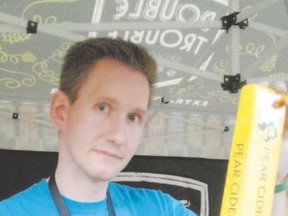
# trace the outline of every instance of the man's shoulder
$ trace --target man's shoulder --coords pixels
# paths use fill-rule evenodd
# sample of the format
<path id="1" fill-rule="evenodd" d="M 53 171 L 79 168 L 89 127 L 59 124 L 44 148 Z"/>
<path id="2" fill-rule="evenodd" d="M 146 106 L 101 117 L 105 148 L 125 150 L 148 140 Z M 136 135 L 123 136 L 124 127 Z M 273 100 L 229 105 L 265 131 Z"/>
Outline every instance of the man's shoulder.
<path id="1" fill-rule="evenodd" d="M 22 191 L 19 192 L 4 200 L 0 203 L 5 202 L 12 200 L 17 200 L 25 198 L 26 200 L 26 197 L 32 198 L 40 195 L 38 194 L 42 192 L 43 192 L 47 186 L 47 184 L 45 180 L 43 178 L 42 180 L 36 183 L 35 183 Z"/>
<path id="2" fill-rule="evenodd" d="M 13 208 L 13 212 L 20 212 L 27 208 L 29 208 L 33 206 L 33 208 L 38 205 L 40 200 L 43 202 L 43 197 L 47 197 L 47 192 L 48 186 L 45 180 L 43 178 L 42 180 L 34 184 L 22 191 L 8 198 L 1 201 L 0 204 L 0 212 L 6 212 L 6 211 L 11 213 L 11 212 Z M 9 215 L 8 212 L 7 215 Z"/>

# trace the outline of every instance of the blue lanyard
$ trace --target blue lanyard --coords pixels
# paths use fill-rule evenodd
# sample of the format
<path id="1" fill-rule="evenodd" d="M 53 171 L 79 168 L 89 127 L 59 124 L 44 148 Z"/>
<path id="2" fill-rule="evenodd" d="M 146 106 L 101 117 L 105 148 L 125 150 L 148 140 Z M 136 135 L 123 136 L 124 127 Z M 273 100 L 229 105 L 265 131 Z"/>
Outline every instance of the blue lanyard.
<path id="1" fill-rule="evenodd" d="M 62 198 L 55 181 L 55 177 L 53 174 L 49 179 L 48 186 L 49 184 L 49 189 L 55 205 L 60 216 L 71 216 L 71 215 L 67 207 Z M 107 189 L 107 202 L 108 212 L 108 216 L 116 216 L 115 212 L 110 195 L 109 191 Z"/>

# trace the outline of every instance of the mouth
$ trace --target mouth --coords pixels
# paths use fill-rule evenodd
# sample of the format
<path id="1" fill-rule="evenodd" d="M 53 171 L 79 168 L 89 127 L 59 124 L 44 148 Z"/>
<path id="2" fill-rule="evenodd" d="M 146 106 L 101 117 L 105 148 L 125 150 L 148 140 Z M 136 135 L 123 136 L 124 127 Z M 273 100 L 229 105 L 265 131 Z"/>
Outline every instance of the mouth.
<path id="1" fill-rule="evenodd" d="M 119 160 L 123 158 L 120 156 L 120 155 L 109 151 L 103 150 L 94 149 L 93 151 L 97 152 L 97 153 L 105 156 L 111 158 Z"/>

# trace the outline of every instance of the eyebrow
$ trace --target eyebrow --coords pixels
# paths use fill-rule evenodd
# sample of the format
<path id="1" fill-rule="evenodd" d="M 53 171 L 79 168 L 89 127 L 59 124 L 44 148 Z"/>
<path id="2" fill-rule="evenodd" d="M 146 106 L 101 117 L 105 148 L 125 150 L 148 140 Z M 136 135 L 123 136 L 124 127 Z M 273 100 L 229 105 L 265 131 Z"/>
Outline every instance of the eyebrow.
<path id="1" fill-rule="evenodd" d="M 135 110 L 136 113 L 140 113 L 141 115 L 146 116 L 148 114 L 148 110 L 145 110 L 138 108 L 136 109 Z"/>

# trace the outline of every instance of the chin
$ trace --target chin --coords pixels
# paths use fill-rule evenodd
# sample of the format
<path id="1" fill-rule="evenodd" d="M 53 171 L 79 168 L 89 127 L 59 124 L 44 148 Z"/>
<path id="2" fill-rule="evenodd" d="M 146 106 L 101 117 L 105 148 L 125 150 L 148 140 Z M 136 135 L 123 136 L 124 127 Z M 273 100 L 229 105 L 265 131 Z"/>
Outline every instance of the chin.
<path id="1" fill-rule="evenodd" d="M 115 178 L 115 177 L 120 171 L 119 172 L 116 170 L 112 170 L 107 167 L 106 168 L 100 169 L 99 168 L 96 170 L 91 170 L 89 171 L 90 175 L 94 180 L 99 181 L 110 181 Z"/>

